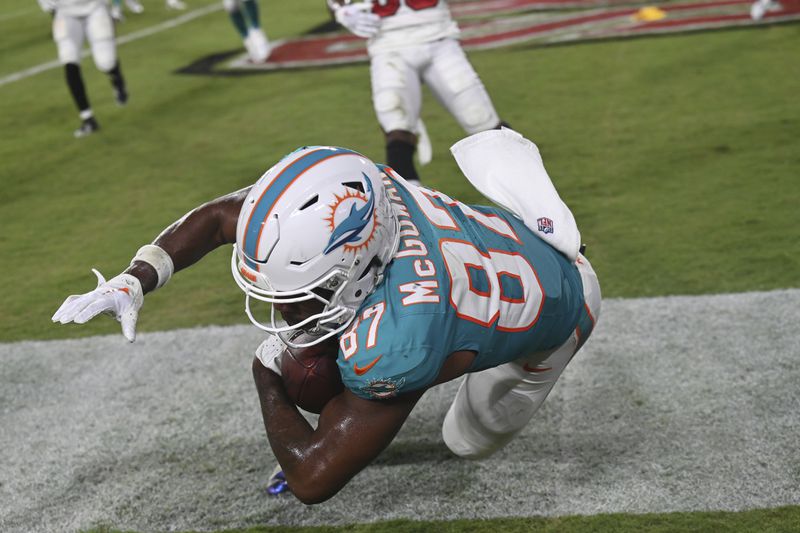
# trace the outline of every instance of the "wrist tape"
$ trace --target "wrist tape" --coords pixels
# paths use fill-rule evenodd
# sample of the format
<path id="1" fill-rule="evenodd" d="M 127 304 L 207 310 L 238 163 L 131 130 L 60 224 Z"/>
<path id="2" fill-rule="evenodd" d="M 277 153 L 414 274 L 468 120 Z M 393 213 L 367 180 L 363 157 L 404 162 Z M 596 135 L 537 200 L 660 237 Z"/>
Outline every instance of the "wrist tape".
<path id="1" fill-rule="evenodd" d="M 148 244 L 141 247 L 137 252 L 131 262 L 140 261 L 144 262 L 152 266 L 156 271 L 158 278 L 156 289 L 160 288 L 168 282 L 174 271 L 174 267 L 172 259 L 167 252 L 157 245 Z"/>

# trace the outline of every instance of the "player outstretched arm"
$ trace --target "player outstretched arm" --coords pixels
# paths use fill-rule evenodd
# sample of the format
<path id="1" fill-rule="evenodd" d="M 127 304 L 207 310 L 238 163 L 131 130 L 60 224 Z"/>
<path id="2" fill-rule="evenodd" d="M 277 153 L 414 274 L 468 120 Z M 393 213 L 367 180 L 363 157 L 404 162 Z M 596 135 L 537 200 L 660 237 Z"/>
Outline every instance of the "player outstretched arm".
<path id="1" fill-rule="evenodd" d="M 236 239 L 236 225 L 243 202 L 252 187 L 248 187 L 205 203 L 191 211 L 162 231 L 153 243 L 168 254 L 174 266 L 174 271 L 179 271 L 195 263 L 208 253 L 220 246 L 234 243 Z M 142 283 L 145 294 L 155 289 L 157 283 L 163 284 L 158 279 L 154 268 L 145 261 L 138 261 L 135 257 L 131 265 L 125 272 L 144 278 Z"/>
<path id="2" fill-rule="evenodd" d="M 45 13 L 52 15 L 55 13 L 56 7 L 54 0 L 38 0 L 38 3 L 42 11 Z"/>
<path id="3" fill-rule="evenodd" d="M 92 292 L 68 297 L 52 317 L 52 321 L 64 324 L 72 322 L 82 324 L 102 313 L 113 315 L 121 324 L 123 335 L 132 343 L 135 339 L 135 330 L 139 310 L 143 304 L 143 295 L 166 284 L 174 272 L 192 265 L 209 252 L 222 245 L 234 243 L 236 238 L 236 226 L 240 209 L 250 188 L 246 188 L 211 201 L 196 208 L 168 227 L 150 244 L 140 248 L 130 265 L 123 273 L 107 281 L 97 270 L 93 270 L 98 279 L 98 285 Z"/>
<path id="4" fill-rule="evenodd" d="M 320 503 L 334 496 L 344 485 L 378 456 L 391 442 L 424 392 L 419 391 L 380 401 L 363 399 L 346 390 L 329 401 L 321 412 L 317 428 L 313 429 L 287 396 L 280 376 L 265 367 L 257 357 L 253 363 L 253 371 L 266 431 L 273 452 L 282 467 L 292 493 L 305 504 Z"/>

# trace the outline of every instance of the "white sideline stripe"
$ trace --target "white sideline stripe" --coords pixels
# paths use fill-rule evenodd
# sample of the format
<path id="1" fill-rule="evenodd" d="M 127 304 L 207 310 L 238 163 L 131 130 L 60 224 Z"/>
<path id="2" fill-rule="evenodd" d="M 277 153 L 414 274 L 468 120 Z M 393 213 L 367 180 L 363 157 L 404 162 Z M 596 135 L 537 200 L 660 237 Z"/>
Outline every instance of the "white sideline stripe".
<path id="1" fill-rule="evenodd" d="M 132 42 L 178 26 L 197 18 L 222 9 L 222 4 L 214 4 L 189 12 L 175 18 L 153 26 L 124 35 L 116 40 L 118 46 Z M 26 78 L 57 67 L 61 65 L 58 60 L 53 60 L 0 78 L 0 87 Z M 91 53 L 88 49 L 84 49 L 81 54 L 82 59 L 86 57 Z"/>
<path id="2" fill-rule="evenodd" d="M 265 334 L 249 324 L 141 334 L 133 344 L 126 342 L 111 319 L 114 334 L 81 339 L 0 343 L 0 532 L 79 531 L 100 523 L 125 531 L 211 531 L 267 525 L 340 525 L 396 519 L 429 520 L 719 510 L 732 511 L 800 504 L 797 436 L 800 432 L 800 341 L 795 330 L 800 317 L 800 288 L 763 292 L 605 300 L 595 333 L 561 378 L 535 419 L 502 451 L 478 464 L 455 459 L 441 442 L 441 422 L 460 382 L 451 381 L 426 392 L 389 449 L 326 504 L 306 507 L 292 498 L 267 498 L 263 487 L 276 462 L 266 441 L 250 369 L 253 353 Z"/>

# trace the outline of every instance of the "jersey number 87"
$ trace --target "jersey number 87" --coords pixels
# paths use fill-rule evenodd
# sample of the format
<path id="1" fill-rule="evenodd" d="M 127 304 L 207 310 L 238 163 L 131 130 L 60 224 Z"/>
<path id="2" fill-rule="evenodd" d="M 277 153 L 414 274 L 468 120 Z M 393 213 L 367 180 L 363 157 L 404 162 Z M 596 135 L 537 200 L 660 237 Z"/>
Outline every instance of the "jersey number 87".
<path id="1" fill-rule="evenodd" d="M 511 332 L 528 330 L 537 323 L 544 301 L 544 292 L 535 270 L 524 256 L 515 252 L 493 249 L 483 252 L 470 242 L 451 238 L 440 239 L 439 245 L 450 280 L 449 302 L 459 317 L 487 328 L 496 325 L 497 330 Z M 513 229 L 506 221 L 499 217 L 482 213 L 437 191 L 416 189 L 411 192 L 425 217 L 436 227 L 460 232 L 459 226 L 447 210 L 435 202 L 435 198 L 451 207 L 455 207 L 486 228 L 516 243 L 521 243 Z M 379 327 L 386 307 L 382 301 L 366 309 L 340 337 L 340 347 L 346 361 L 359 351 L 358 330 L 361 324 L 369 321 L 365 349 L 376 346 Z M 483 276 L 484 287 L 473 286 L 472 278 Z M 431 304 L 439 301 L 438 297 L 430 300 Z"/>
<path id="2" fill-rule="evenodd" d="M 543 289 L 534 268 L 522 254 L 494 249 L 483 252 L 470 242 L 457 239 L 442 239 L 439 244 L 450 279 L 450 302 L 459 317 L 487 327 L 497 324 L 497 329 L 504 331 L 523 331 L 532 328 L 538 319 L 544 300 Z M 470 218 L 491 231 L 517 244 L 521 242 L 511 226 L 500 217 L 485 214 L 449 197 L 441 192 L 418 189 L 412 193 L 423 213 L 430 222 L 440 228 L 460 231 L 459 226 L 448 211 L 435 203 L 435 198 L 448 206 L 457 208 Z M 487 287 L 482 290 L 473 286 L 472 278 L 482 276 Z"/>

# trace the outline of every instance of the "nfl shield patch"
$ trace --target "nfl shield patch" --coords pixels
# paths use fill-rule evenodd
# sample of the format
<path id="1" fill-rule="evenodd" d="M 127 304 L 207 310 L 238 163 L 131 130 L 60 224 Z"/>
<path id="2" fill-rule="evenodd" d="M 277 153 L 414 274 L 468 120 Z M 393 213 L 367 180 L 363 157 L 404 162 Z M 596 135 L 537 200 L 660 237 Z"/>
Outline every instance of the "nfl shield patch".
<path id="1" fill-rule="evenodd" d="M 542 217 L 537 219 L 538 229 L 541 232 L 545 234 L 554 234 L 554 225 L 552 220 L 546 217 Z"/>

